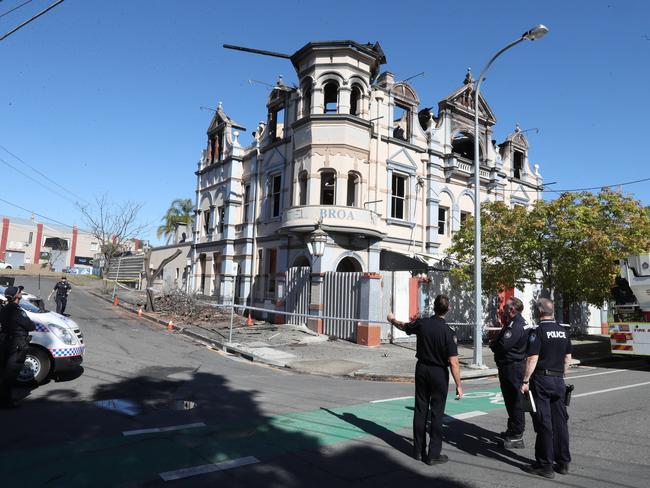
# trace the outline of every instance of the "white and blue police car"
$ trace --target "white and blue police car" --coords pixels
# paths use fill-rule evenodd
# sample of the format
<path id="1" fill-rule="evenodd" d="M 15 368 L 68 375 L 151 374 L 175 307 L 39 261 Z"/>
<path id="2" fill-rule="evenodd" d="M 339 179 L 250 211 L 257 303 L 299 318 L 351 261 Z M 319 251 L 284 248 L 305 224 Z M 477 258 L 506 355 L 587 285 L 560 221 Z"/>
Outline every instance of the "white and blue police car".
<path id="1" fill-rule="evenodd" d="M 78 368 L 82 363 L 85 350 L 84 338 L 79 325 L 69 318 L 57 313 L 44 309 L 42 299 L 24 292 L 19 305 L 36 325 L 36 330 L 30 333 L 32 339 L 30 343 L 25 365 L 16 379 L 20 383 L 42 383 L 49 377 L 67 370 Z M 0 286 L 0 304 L 4 304 L 5 300 L 4 293 L 5 287 Z"/>

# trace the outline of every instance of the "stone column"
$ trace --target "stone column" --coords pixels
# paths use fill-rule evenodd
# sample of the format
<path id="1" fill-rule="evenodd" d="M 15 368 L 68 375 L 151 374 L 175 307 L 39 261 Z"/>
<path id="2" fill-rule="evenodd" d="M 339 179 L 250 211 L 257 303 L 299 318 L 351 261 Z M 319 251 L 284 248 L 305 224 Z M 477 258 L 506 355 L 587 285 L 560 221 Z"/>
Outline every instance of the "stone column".
<path id="1" fill-rule="evenodd" d="M 351 89 L 349 85 L 344 85 L 339 88 L 339 95 L 338 114 L 349 114 L 350 112 Z"/>
<path id="2" fill-rule="evenodd" d="M 314 87 L 312 94 L 312 109 L 311 114 L 324 114 L 324 98 L 323 89 L 319 87 Z"/>

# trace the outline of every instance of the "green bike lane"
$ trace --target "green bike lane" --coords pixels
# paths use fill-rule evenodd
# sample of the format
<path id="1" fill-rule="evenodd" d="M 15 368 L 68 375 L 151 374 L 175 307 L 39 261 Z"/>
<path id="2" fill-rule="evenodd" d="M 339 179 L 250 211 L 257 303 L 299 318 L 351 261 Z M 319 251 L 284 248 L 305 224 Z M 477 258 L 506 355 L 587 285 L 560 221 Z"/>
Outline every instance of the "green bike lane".
<path id="1" fill-rule="evenodd" d="M 301 450 L 315 450 L 322 447 L 375 435 L 383 430 L 394 431 L 412 427 L 413 397 L 377 401 L 328 409 L 322 409 L 252 419 L 170 432 L 128 436 L 118 435 L 17 451 L 0 451 L 0 470 L 3 480 L 9 486 L 16 482 L 28 487 L 44 485 L 75 487 L 89 486 L 104 487 L 143 482 L 160 478 L 161 473 L 244 458 L 252 456 L 261 462 L 269 461 L 278 456 Z M 487 388 L 468 392 L 462 400 L 456 401 L 453 394 L 449 395 L 445 412 L 446 416 L 471 417 L 504 407 L 499 388 Z"/>

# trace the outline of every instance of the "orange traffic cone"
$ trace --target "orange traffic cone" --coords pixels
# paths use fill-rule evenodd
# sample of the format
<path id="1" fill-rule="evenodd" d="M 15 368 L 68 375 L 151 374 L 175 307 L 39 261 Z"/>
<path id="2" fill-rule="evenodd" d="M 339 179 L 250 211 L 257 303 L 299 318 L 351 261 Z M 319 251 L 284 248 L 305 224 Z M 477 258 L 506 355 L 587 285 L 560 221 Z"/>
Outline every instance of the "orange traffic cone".
<path id="1" fill-rule="evenodd" d="M 251 326 L 253 325 L 253 321 L 251 315 L 250 311 L 246 322 L 246 326 Z"/>
<path id="2" fill-rule="evenodd" d="M 170 319 L 167 325 L 167 329 L 169 330 L 173 330 L 174 327 L 172 319 Z"/>
<path id="3" fill-rule="evenodd" d="M 118 303 L 118 299 L 117 295 L 114 296 L 113 305 L 116 306 L 117 306 L 119 302 Z"/>
<path id="4" fill-rule="evenodd" d="M 139 319 L 140 317 L 141 319 L 143 311 L 142 310 L 142 306 L 139 306 L 138 309 L 137 314 Z"/>

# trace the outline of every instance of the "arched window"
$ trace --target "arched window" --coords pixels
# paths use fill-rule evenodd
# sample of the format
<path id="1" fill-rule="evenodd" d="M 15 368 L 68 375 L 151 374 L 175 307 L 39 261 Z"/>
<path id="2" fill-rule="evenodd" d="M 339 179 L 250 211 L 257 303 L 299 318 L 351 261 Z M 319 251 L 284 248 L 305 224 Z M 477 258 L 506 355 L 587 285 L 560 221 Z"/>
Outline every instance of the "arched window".
<path id="1" fill-rule="evenodd" d="M 307 205 L 307 171 L 301 171 L 298 178 L 298 205 L 302 206 Z"/>
<path id="2" fill-rule="evenodd" d="M 475 144 L 473 135 L 464 132 L 460 132 L 453 137 L 452 142 L 452 152 L 466 159 L 473 161 L 474 157 L 474 144 Z M 482 159 L 482 152 L 479 146 L 479 158 Z"/>
<path id="3" fill-rule="evenodd" d="M 336 271 L 339 272 L 363 272 L 362 267 L 358 260 L 352 257 L 348 256 L 340 261 L 337 266 Z"/>
<path id="4" fill-rule="evenodd" d="M 360 203 L 360 176 L 352 171 L 348 173 L 347 186 L 347 206 L 358 207 Z"/>
<path id="5" fill-rule="evenodd" d="M 307 78 L 307 79 L 303 81 L 302 88 L 302 116 L 304 117 L 310 115 L 311 111 L 312 99 L 312 82 L 311 78 Z"/>
<path id="6" fill-rule="evenodd" d="M 335 81 L 330 81 L 325 85 L 324 90 L 324 113 L 338 113 L 338 85 Z"/>
<path id="7" fill-rule="evenodd" d="M 362 97 L 362 92 L 361 88 L 357 85 L 353 85 L 352 87 L 350 99 L 350 115 L 360 115 L 362 111 L 361 109 Z"/>
<path id="8" fill-rule="evenodd" d="M 334 171 L 329 170 L 321 172 L 321 190 L 320 205 L 335 205 L 336 185 L 336 175 Z"/>

